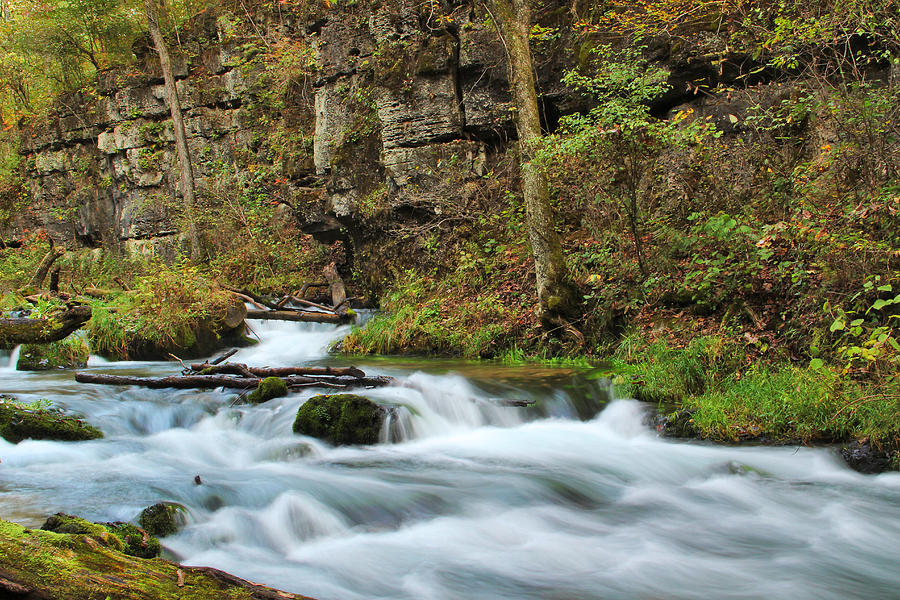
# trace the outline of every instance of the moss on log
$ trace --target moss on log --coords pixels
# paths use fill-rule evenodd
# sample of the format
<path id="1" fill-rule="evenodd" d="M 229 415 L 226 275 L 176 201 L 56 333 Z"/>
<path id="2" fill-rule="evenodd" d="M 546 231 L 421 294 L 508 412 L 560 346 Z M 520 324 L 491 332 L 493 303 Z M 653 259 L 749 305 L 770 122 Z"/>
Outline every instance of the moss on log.
<path id="1" fill-rule="evenodd" d="M 8 598 L 59 600 L 169 600 L 178 598 L 196 600 L 311 600 L 304 596 L 287 593 L 253 583 L 211 568 L 185 567 L 163 559 L 143 559 L 130 556 L 102 544 L 88 534 L 63 534 L 27 529 L 16 524 L 0 520 L 0 597 Z"/>
<path id="2" fill-rule="evenodd" d="M 0 348 L 10 349 L 20 344 L 35 343 L 47 343 L 63 339 L 83 325 L 91 318 L 91 308 L 87 306 L 77 306 L 56 314 L 49 318 L 14 318 L 0 319 Z"/>

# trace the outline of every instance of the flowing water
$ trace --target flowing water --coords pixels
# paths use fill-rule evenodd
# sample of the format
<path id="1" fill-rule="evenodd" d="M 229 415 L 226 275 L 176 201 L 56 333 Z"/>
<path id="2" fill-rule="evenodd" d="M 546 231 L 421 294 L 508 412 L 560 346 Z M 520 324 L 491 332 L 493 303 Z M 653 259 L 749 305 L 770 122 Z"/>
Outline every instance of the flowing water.
<path id="1" fill-rule="evenodd" d="M 661 440 L 644 423 L 645 407 L 629 399 L 608 402 L 603 381 L 561 369 L 507 368 L 436 361 L 381 361 L 361 365 L 368 373 L 396 375 L 403 385 L 366 392 L 373 400 L 396 408 L 392 444 L 337 448 L 290 432 L 296 408 L 315 391 L 304 391 L 257 406 L 241 405 L 236 394 L 223 391 L 177 391 L 75 384 L 70 372 L 24 373 L 0 367 L 0 390 L 28 401 L 46 398 L 68 411 L 80 413 L 106 433 L 104 440 L 74 443 L 27 441 L 15 445 L 0 441 L 0 516 L 35 527 L 57 510 L 101 521 L 134 519 L 142 508 L 164 499 L 188 507 L 188 526 L 163 542 L 169 556 L 187 564 L 215 566 L 248 579 L 326 600 L 385 599 L 797 599 L 900 598 L 900 475 L 863 476 L 848 470 L 828 449 L 725 447 Z M 255 365 L 336 364 L 325 349 L 347 331 L 333 326 L 259 322 L 253 325 L 264 342 L 231 359 Z M 180 371 L 173 363 L 108 362 L 92 358 L 90 368 L 99 372 L 165 375 Z M 497 399 L 536 400 L 531 408 L 502 407 Z"/>

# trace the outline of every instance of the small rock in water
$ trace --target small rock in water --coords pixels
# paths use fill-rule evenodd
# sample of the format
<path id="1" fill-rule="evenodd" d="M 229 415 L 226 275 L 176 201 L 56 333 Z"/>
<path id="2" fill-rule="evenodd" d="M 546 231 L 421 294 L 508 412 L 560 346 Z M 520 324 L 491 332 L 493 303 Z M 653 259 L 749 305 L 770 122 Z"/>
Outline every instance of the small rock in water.
<path id="1" fill-rule="evenodd" d="M 184 514 L 185 510 L 183 506 L 179 504 L 167 502 L 161 502 L 144 509 L 140 514 L 138 520 L 141 527 L 151 535 L 158 537 L 163 537 L 174 534 L 185 522 Z"/>
<path id="2" fill-rule="evenodd" d="M 195 485 L 200 485 L 203 483 L 201 478 L 199 474 L 194 477 L 194 481 Z"/>

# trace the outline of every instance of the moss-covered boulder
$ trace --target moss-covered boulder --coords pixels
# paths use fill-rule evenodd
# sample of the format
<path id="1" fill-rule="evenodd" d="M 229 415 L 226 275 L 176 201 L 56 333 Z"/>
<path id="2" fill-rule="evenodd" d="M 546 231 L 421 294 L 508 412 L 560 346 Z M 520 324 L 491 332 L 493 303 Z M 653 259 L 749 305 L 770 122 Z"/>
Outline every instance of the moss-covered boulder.
<path id="1" fill-rule="evenodd" d="M 299 408 L 293 425 L 293 432 L 325 440 L 334 445 L 374 444 L 379 441 L 380 433 L 388 411 L 365 397 L 351 394 L 314 395 Z"/>
<path id="2" fill-rule="evenodd" d="M 262 380 L 254 391 L 250 393 L 247 399 L 251 404 L 259 404 L 274 398 L 286 396 L 288 393 L 288 389 L 284 380 L 278 377 L 267 377 Z"/>
<path id="3" fill-rule="evenodd" d="M 55 533 L 50 531 L 28 529 L 13 523 L 0 520 L 0 598 L 38 598 L 50 600 L 93 600 L 109 598 L 117 600 L 169 600 L 177 598 L 196 600 L 261 600 L 266 599 L 311 600 L 304 596 L 283 592 L 252 583 L 212 568 L 182 566 L 160 558 L 142 559 L 127 555 L 89 533 Z M 73 529 L 78 527 L 69 522 Z"/>
<path id="4" fill-rule="evenodd" d="M 65 415 L 57 409 L 19 403 L 10 398 L 0 396 L 0 436 L 10 442 L 15 443 L 28 439 L 68 441 L 77 441 L 103 438 L 103 432 L 75 417 Z"/>
<path id="5" fill-rule="evenodd" d="M 185 508 L 177 503 L 161 502 L 144 509 L 140 514 L 138 520 L 140 527 L 152 535 L 158 537 L 164 537 L 176 533 L 181 526 L 185 523 Z"/>
<path id="6" fill-rule="evenodd" d="M 21 347 L 16 367 L 19 371 L 34 371 L 72 368 L 85 368 L 89 357 L 89 346 L 83 338 L 75 336 L 71 336 L 65 340 L 44 344 L 26 344 Z"/>
<path id="7" fill-rule="evenodd" d="M 86 535 L 103 545 L 109 548 L 140 558 L 153 558 L 159 555 L 161 551 L 161 546 L 159 540 L 132 524 L 122 522 L 108 523 L 96 523 L 61 513 L 57 513 L 46 520 L 41 529 L 58 533 Z"/>

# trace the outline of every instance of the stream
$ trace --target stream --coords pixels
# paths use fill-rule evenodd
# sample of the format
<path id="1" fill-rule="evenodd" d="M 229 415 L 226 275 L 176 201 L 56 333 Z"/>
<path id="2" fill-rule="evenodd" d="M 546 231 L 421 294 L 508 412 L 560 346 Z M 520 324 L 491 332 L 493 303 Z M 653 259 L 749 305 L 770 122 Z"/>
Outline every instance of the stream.
<path id="1" fill-rule="evenodd" d="M 237 403 L 238 394 L 229 391 L 155 390 L 74 383 L 71 371 L 15 372 L 13 355 L 0 371 L 0 390 L 26 402 L 46 398 L 68 412 L 79 413 L 105 433 L 106 439 L 73 443 L 26 440 L 16 446 L 0 439 L 0 517 L 34 527 L 60 510 L 96 521 L 133 520 L 143 508 L 160 501 L 176 501 L 188 508 L 188 526 L 162 541 L 168 557 L 190 565 L 210 565 L 253 581 L 324 600 L 589 599 L 900 599 L 900 473 L 866 476 L 848 470 L 832 450 L 789 447 L 728 447 L 660 439 L 644 422 L 647 407 L 633 400 L 609 398 L 608 384 L 588 372 L 562 368 L 516 367 L 448 361 L 385 359 L 353 361 L 369 374 L 395 375 L 404 385 L 362 392 L 377 402 L 398 408 L 392 428 L 398 442 L 368 447 L 333 447 L 290 431 L 297 407 L 317 391 L 306 390 L 253 407 Z M 347 326 L 253 321 L 262 343 L 242 350 L 230 360 L 260 366 L 348 364 L 326 352 L 329 345 L 347 333 Z M 161 376 L 181 372 L 176 362 L 108 362 L 92 356 L 90 371 Z M 500 406 L 498 398 L 536 400 L 527 408 Z"/>

